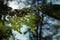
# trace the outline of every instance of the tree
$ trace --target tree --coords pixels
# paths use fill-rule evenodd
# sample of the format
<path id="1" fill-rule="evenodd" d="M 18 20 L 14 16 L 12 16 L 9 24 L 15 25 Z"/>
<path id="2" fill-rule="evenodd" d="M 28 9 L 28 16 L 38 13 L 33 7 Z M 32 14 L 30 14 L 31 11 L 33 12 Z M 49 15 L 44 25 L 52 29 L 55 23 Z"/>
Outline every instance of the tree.
<path id="1" fill-rule="evenodd" d="M 0 4 L 1 6 L 0 6 L 0 15 L 1 15 L 1 18 L 3 17 L 3 20 L 1 19 L 1 23 L 0 23 L 1 25 L 0 25 L 0 28 L 2 28 L 2 29 L 0 29 L 1 30 L 1 36 L 0 37 L 3 37 L 3 38 L 0 38 L 1 40 L 3 40 L 3 38 L 7 40 L 9 40 L 7 39 L 7 35 L 3 35 L 3 34 L 12 34 L 12 32 L 11 32 L 13 28 L 14 30 L 18 31 L 19 33 L 22 33 L 20 32 L 20 29 L 22 27 L 22 24 L 24 24 L 30 27 L 30 30 L 31 32 L 34 32 L 34 31 L 37 25 L 39 25 L 40 24 L 40 17 L 39 14 L 37 14 L 37 12 L 35 10 L 32 10 L 31 8 L 24 8 L 20 10 L 20 9 L 15 9 L 15 10 L 11 11 L 13 9 L 7 6 L 6 4 L 5 5 L 3 1 L 0 1 Z M 12 27 L 7 26 L 8 24 L 11 24 L 12 25 Z M 5 19 L 7 15 L 8 16 L 8 20 L 7 19 Z M 8 33 L 5 32 L 7 31 Z M 5 30 L 7 30 L 5 31 Z M 9 37 L 9 35 L 8 36 Z M 6 38 L 5 37 L 6 36 Z M 6 26 L 6 27 L 5 26 Z M 3 27 L 3 28 L 2 28 Z M 11 29 L 10 29 L 11 28 Z M 9 30 L 10 29 L 10 30 Z M 10 31 L 11 30 L 11 31 Z M 4 37 L 3 37 L 4 36 Z"/>
<path id="2" fill-rule="evenodd" d="M 42 0 L 42 5 L 41 6 L 40 5 L 37 5 L 35 6 L 35 9 L 32 9 L 32 8 L 15 9 L 15 10 L 11 11 L 13 9 L 7 6 L 7 4 L 4 4 L 4 0 L 0 0 L 0 31 L 2 32 L 0 33 L 1 35 L 0 35 L 0 38 L 1 40 L 4 40 L 4 39 L 8 40 L 8 37 L 11 35 L 12 35 L 12 29 L 13 29 L 19 32 L 19 33 L 21 33 L 20 29 L 22 27 L 22 24 L 24 24 L 30 27 L 29 28 L 30 28 L 30 32 L 34 33 L 37 30 L 37 32 L 39 27 L 38 27 L 38 25 L 41 25 L 41 28 L 42 28 L 42 25 L 43 25 L 43 19 L 42 19 L 43 15 L 42 15 L 42 17 L 39 15 L 39 11 L 41 11 L 42 13 L 54 18 L 53 18 L 58 19 L 60 20 L 60 14 L 59 13 L 60 13 L 60 10 L 59 7 L 60 7 L 60 5 L 53 5 L 53 4 L 45 4 L 46 3 L 46 1 Z M 51 39 L 51 38 L 53 35 L 48 36 L 44 38 L 42 37 L 43 40 L 48 40 L 48 39 Z M 8 24 L 11 24 L 12 26 L 10 27 L 8 26 Z M 8 16 L 8 20 L 4 18 L 6 18 L 6 16 Z M 54 32 L 54 35 L 56 34 L 56 32 Z M 34 3 L 33 4 L 36 2 L 33 0 Z M 37 37 L 41 37 L 41 36 L 37 36 Z M 60 27 L 58 26 L 58 28 L 56 30 Z M 40 35 L 39 32 L 38 35 Z M 1 19 L 2 17 L 3 19 Z M 40 29 L 41 31 L 42 29 Z M 38 40 L 40 40 L 39 38 Z M 37 1 L 38 2 L 39 0 Z M 37 40 L 37 39 L 34 39 Z M 36 36 L 35 37 L 36 38 Z M 38 4 L 39 4 L 39 3 Z M 52 14 L 51 13 L 52 13 Z M 41 19 L 42 19 L 42 20 Z M 38 27 L 38 28 L 37 28 Z M 7 35 L 6 34 L 7 34 Z M 42 34 L 41 34 L 42 35 Z"/>

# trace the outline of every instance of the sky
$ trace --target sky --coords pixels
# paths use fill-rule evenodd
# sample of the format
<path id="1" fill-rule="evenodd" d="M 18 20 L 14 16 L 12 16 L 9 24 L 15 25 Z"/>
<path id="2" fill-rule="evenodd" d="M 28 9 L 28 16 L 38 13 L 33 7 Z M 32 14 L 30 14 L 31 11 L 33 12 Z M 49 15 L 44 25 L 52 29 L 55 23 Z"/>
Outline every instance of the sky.
<path id="1" fill-rule="evenodd" d="M 14 9 L 12 10 L 16 9 L 20 9 L 32 6 L 30 5 L 28 5 L 26 1 L 27 0 L 14 0 L 12 1 L 8 1 L 8 6 L 12 8 Z"/>
<path id="2" fill-rule="evenodd" d="M 60 0 L 52 0 L 52 3 L 55 4 L 59 4 L 60 6 Z"/>
<path id="3" fill-rule="evenodd" d="M 48 4 L 50 1 L 52 1 L 53 4 L 59 4 L 60 6 L 60 0 L 51 0 L 47 0 Z"/>
<path id="4" fill-rule="evenodd" d="M 25 35 L 24 32 L 28 31 L 28 27 L 29 26 L 24 25 L 23 26 L 20 30 L 21 30 L 22 34 L 21 34 L 14 30 L 12 30 L 12 32 L 15 38 L 15 40 L 29 40 L 29 32 L 27 32 Z"/>

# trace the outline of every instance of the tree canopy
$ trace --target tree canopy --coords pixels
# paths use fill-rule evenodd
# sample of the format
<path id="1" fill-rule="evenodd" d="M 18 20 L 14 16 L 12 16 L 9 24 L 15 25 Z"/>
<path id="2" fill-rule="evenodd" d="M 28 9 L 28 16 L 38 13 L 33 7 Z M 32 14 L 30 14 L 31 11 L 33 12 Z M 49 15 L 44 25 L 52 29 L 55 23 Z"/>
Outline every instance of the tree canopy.
<path id="1" fill-rule="evenodd" d="M 13 11 L 12 8 L 7 6 L 7 4 L 4 4 L 4 0 L 0 0 L 0 39 L 2 40 L 3 39 L 7 39 L 8 40 L 8 36 L 9 38 L 11 34 L 12 36 L 12 29 L 20 33 L 23 33 L 19 30 L 21 29 L 23 24 L 27 25 L 30 29 L 30 32 L 34 32 L 38 26 L 38 25 L 42 25 L 40 24 L 44 21 L 42 21 L 42 17 L 40 16 L 39 11 L 43 12 L 42 13 L 54 18 L 60 20 L 60 5 L 53 4 L 49 4 L 41 5 L 43 6 L 37 5 L 35 8 L 35 10 L 31 8 L 15 9 Z M 50 38 L 51 37 L 47 38 L 47 40 Z M 58 26 L 59 27 L 55 29 L 57 29 L 60 27 Z M 11 24 L 10 26 L 8 25 Z M 7 16 L 7 20 L 6 18 Z M 46 39 L 46 38 L 45 37 L 45 39 Z"/>

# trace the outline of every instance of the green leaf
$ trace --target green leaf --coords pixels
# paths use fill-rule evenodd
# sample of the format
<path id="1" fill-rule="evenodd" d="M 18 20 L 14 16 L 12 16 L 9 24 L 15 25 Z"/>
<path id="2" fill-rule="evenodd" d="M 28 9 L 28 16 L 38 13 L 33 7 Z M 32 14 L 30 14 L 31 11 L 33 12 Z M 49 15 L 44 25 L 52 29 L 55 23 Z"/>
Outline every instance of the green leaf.
<path id="1" fill-rule="evenodd" d="M 17 16 L 18 13 L 13 16 L 9 17 L 9 20 L 12 25 L 12 28 L 17 31 L 19 32 L 21 30 L 19 30 L 22 26 L 22 24 L 24 24 L 28 26 L 29 26 L 31 31 L 34 32 L 34 31 L 37 25 L 38 26 L 40 23 L 40 16 L 34 11 L 28 8 L 24 8 L 24 9 L 19 10 L 23 12 L 20 12 L 19 16 L 21 13 L 22 15 L 21 14 L 22 17 Z M 23 13 L 24 14 L 22 14 L 22 13 Z M 26 14 L 25 15 L 25 13 L 26 13 Z"/>
<path id="2" fill-rule="evenodd" d="M 10 23 L 12 24 L 12 28 L 16 31 L 19 31 L 17 32 L 21 33 L 20 30 L 21 26 L 22 27 L 21 23 L 20 18 L 15 15 L 16 16 L 11 16 L 9 19 Z"/>

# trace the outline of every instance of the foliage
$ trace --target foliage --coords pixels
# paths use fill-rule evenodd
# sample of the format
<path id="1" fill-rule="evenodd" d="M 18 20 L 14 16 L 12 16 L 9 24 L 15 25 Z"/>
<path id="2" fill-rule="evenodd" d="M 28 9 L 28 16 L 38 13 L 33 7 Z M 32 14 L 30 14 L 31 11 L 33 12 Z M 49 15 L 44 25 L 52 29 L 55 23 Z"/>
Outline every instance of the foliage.
<path id="1" fill-rule="evenodd" d="M 49 5 L 45 5 L 40 8 L 43 10 L 43 13 L 49 15 L 51 17 L 58 19 L 60 19 L 60 5 L 59 5 L 47 4 Z"/>
<path id="2" fill-rule="evenodd" d="M 12 34 L 11 28 L 6 26 L 3 26 L 2 22 L 0 20 L 0 38 L 1 40 L 5 39 L 8 40 L 8 39 Z"/>
<path id="3" fill-rule="evenodd" d="M 12 11 L 11 12 L 12 8 L 8 7 L 6 3 L 5 6 L 3 2 L 5 0 L 0 0 L 0 15 L 4 15 L 5 18 L 8 14 L 8 20 L 6 20 L 6 19 L 2 21 L 1 19 L 0 22 L 0 39 L 4 39 L 2 38 L 6 39 L 12 34 L 11 30 L 14 29 L 14 30 L 19 32 L 20 33 L 22 32 L 20 30 L 23 24 L 27 25 L 30 29 L 31 32 L 34 32 L 36 27 L 41 23 L 41 19 L 40 21 L 41 18 L 37 12 L 37 11 L 41 11 L 45 14 L 47 14 L 47 15 L 57 19 L 60 19 L 60 5 L 54 5 L 50 4 L 41 6 L 36 6 L 36 10 L 32 10 L 31 8 L 24 8 L 20 10 L 21 9 L 16 9 Z M 11 24 L 13 26 L 11 28 L 7 26 L 3 25 L 3 21 L 5 25 L 6 24 Z M 49 36 L 45 38 L 43 38 L 47 40 L 51 39 L 51 36 Z M 60 27 L 56 27 L 56 31 L 58 28 Z M 56 34 L 55 32 L 54 34 Z M 51 13 L 52 13 L 52 14 L 51 15 Z"/>
<path id="4" fill-rule="evenodd" d="M 36 27 L 40 24 L 40 19 L 41 19 L 38 13 L 30 8 L 24 8 L 20 10 L 21 9 L 16 9 L 12 11 L 12 8 L 9 7 L 5 4 L 4 6 L 3 1 L 0 1 L 0 13 L 1 17 L 0 17 L 1 21 L 0 19 L 1 23 L 0 21 L 0 39 L 3 39 L 1 40 L 6 39 L 12 34 L 12 29 L 14 29 L 14 30 L 19 32 L 20 33 L 22 32 L 20 30 L 23 24 L 27 25 L 30 29 L 31 32 L 34 32 Z M 8 24 L 11 24 L 12 26 L 13 27 L 9 27 Z M 6 16 L 8 16 L 8 21 L 6 18 L 5 20 Z M 5 16 L 3 17 L 3 21 L 1 18 L 3 16 L 1 15 Z"/>
<path id="5" fill-rule="evenodd" d="M 4 39 L 9 40 L 7 39 L 11 36 L 9 35 L 12 35 L 12 29 L 14 29 L 14 30 L 19 32 L 20 33 L 22 32 L 20 30 L 23 24 L 27 25 L 30 29 L 31 32 L 34 32 L 36 27 L 40 24 L 40 19 L 41 19 L 38 13 L 30 8 L 24 8 L 20 10 L 21 9 L 16 9 L 12 11 L 12 8 L 8 7 L 7 5 L 2 2 L 5 0 L 1 0 L 0 3 L 0 16 L 1 14 L 0 21 L 0 39 L 3 40 L 3 39 L 6 40 Z M 13 27 L 9 27 L 8 24 L 11 24 L 12 26 Z M 2 21 L 2 19 L 1 19 L 2 15 L 4 16 Z M 4 19 L 6 18 L 7 15 L 8 17 L 8 19 Z"/>
<path id="6" fill-rule="evenodd" d="M 9 17 L 9 21 L 12 25 L 12 28 L 17 31 L 20 32 L 20 29 L 22 26 L 24 24 L 30 27 L 30 31 L 33 32 L 34 32 L 34 31 L 37 25 L 38 26 L 40 23 L 40 16 L 32 10 L 31 10 L 27 8 L 23 8 L 25 9 L 20 9 L 24 12 L 15 13 L 19 15 L 18 16 L 16 15 Z M 24 15 L 21 15 L 22 14 Z M 21 16 L 22 16 L 22 17 L 21 18 Z"/>

